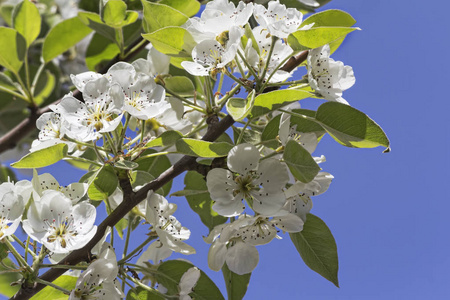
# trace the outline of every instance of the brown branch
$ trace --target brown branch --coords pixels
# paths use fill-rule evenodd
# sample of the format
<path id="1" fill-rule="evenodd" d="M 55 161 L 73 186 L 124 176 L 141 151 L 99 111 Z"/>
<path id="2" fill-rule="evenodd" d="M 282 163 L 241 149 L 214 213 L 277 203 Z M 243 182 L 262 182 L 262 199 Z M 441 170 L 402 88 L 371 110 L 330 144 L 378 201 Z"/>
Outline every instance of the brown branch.
<path id="1" fill-rule="evenodd" d="M 30 134 L 32 130 L 36 128 L 36 121 L 42 114 L 50 111 L 49 106 L 41 109 L 33 108 L 35 109 L 30 108 L 31 112 L 29 116 L 13 128 L 10 131 L 0 138 L 0 153 L 13 148 L 16 147 L 19 142 Z M 99 73 L 103 74 L 107 72 L 110 67 L 116 63 L 122 60 L 118 55 L 110 61 L 108 65 L 101 69 Z M 146 42 L 132 52 L 128 54 L 125 60 L 129 60 L 136 56 L 145 47 L 148 42 Z M 126 51 L 130 51 L 140 43 L 143 40 L 141 36 L 129 46 Z M 73 96 L 81 100 L 81 94 L 79 91 L 75 91 Z M 51 104 L 57 104 L 62 100 L 60 99 Z"/>
<path id="2" fill-rule="evenodd" d="M 108 227 L 112 227 L 124 217 L 131 209 L 137 205 L 147 197 L 147 193 L 151 190 L 155 191 L 185 171 L 195 168 L 197 163 L 196 157 L 188 156 L 183 156 L 179 161 L 165 171 L 157 178 L 146 185 L 137 192 L 133 192 L 128 179 L 120 179 L 121 186 L 124 190 L 124 201 L 98 226 L 97 231 L 93 238 L 83 248 L 74 251 L 57 264 L 70 265 L 75 265 L 83 261 L 88 261 L 91 256 L 90 250 L 102 239 Z M 228 115 L 220 121 L 214 116 L 209 117 L 207 121 L 209 125 L 208 130 L 201 140 L 213 142 L 235 123 L 230 115 Z M 10 299 L 29 299 L 46 286 L 37 282 L 31 287 L 25 285 Z M 49 270 L 39 277 L 44 281 L 52 282 L 64 273 L 66 269 L 55 269 Z M 299 57 L 294 57 L 296 63 L 290 63 L 288 67 L 283 69 L 287 71 L 292 70 L 306 59 L 307 55 L 303 53 L 298 56 L 304 57 L 302 61 Z"/>

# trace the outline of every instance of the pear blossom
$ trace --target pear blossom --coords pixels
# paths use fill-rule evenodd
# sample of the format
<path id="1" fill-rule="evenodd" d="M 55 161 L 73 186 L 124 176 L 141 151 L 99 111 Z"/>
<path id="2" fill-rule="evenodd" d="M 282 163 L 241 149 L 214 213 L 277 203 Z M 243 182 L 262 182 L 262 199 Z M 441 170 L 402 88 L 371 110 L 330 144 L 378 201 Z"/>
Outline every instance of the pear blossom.
<path id="1" fill-rule="evenodd" d="M 106 242 L 98 259 L 91 263 L 78 279 L 74 290 L 70 292 L 69 300 L 84 299 L 100 299 L 117 300 L 121 299 L 125 296 L 116 279 L 118 271 L 116 256 L 111 246 Z"/>
<path id="2" fill-rule="evenodd" d="M 267 67 L 265 80 L 270 76 L 269 82 L 280 82 L 288 79 L 291 75 L 291 73 L 281 70 L 275 70 L 284 60 L 292 55 L 293 51 L 291 47 L 279 39 L 275 41 L 273 51 L 269 60 L 268 56 L 273 41 L 271 37 L 267 35 L 267 31 L 261 26 L 257 26 L 252 31 L 254 37 L 259 48 L 257 52 L 253 47 L 251 38 L 249 39 L 245 48 L 245 56 L 248 62 L 260 73 Z"/>
<path id="3" fill-rule="evenodd" d="M 123 109 L 136 118 L 143 120 L 145 120 L 159 116 L 164 113 L 164 111 L 170 108 L 169 104 L 165 99 L 165 91 L 163 87 L 155 83 L 154 78 L 142 73 L 137 72 L 134 66 L 131 64 L 123 62 L 119 62 L 115 64 L 108 70 L 107 75 L 113 83 L 118 83 L 121 88 L 122 92 L 118 94 L 118 98 L 122 98 L 123 104 Z"/>
<path id="4" fill-rule="evenodd" d="M 310 51 L 307 58 L 308 80 L 310 85 L 313 89 L 327 100 L 331 101 L 335 101 L 346 104 L 348 103 L 342 96 L 342 92 L 354 85 L 355 81 L 355 78 L 353 70 L 351 66 L 346 66 L 340 61 L 334 61 L 330 56 L 330 48 L 328 44 L 321 47 L 311 50 Z"/>
<path id="5" fill-rule="evenodd" d="M 122 118 L 123 99 L 115 95 L 121 92 L 118 84 L 111 84 L 104 76 L 100 78 L 87 82 L 84 88 L 85 91 L 83 95 L 85 102 L 79 101 L 70 94 L 64 96 L 59 104 L 51 107 L 53 111 L 61 114 L 62 118 L 72 125 L 77 126 L 76 131 L 77 139 L 83 141 L 91 141 L 100 137 L 102 133 L 110 132 L 116 129 Z"/>
<path id="6" fill-rule="evenodd" d="M 31 183 L 33 187 L 33 200 L 38 201 L 42 196 L 45 190 L 53 190 L 62 192 L 65 196 L 71 200 L 72 204 L 76 204 L 80 200 L 86 195 L 88 187 L 88 183 L 72 183 L 67 186 L 61 186 L 55 178 L 50 174 L 46 173 L 39 175 L 37 173 L 34 169 L 33 176 Z"/>
<path id="7" fill-rule="evenodd" d="M 140 58 L 132 62 L 132 67 L 133 66 L 137 73 L 143 73 L 151 77 L 155 77 L 162 74 L 168 74 L 169 72 L 170 61 L 170 57 L 162 53 L 155 49 L 150 42 L 146 47 L 149 51 L 146 59 Z"/>
<path id="8" fill-rule="evenodd" d="M 173 251 L 169 248 L 164 245 L 161 241 L 158 240 L 154 242 L 141 254 L 136 263 L 137 265 L 146 266 L 146 262 L 151 260 L 155 265 L 160 263 L 163 260 L 171 256 L 171 255 Z"/>
<path id="9" fill-rule="evenodd" d="M 269 1 L 267 10 L 262 4 L 254 4 L 254 11 L 253 15 L 262 28 L 266 29 L 268 34 L 284 39 L 288 37 L 288 35 L 298 30 L 298 29 L 302 22 L 303 16 L 301 12 L 294 8 L 288 8 L 284 5 L 279 3 L 279 1 Z"/>
<path id="10" fill-rule="evenodd" d="M 213 75 L 219 72 L 226 68 L 226 65 L 232 61 L 236 55 L 238 46 L 237 42 L 232 44 L 228 48 L 224 48 L 218 41 L 214 40 L 206 40 L 201 42 L 193 49 L 192 54 L 193 62 L 187 61 L 183 61 L 181 64 L 184 69 L 191 74 L 195 76 L 208 76 L 213 71 Z"/>
<path id="11" fill-rule="evenodd" d="M 278 138 L 282 146 L 286 146 L 287 142 L 290 140 L 295 140 L 301 145 L 310 153 L 314 152 L 318 144 L 318 139 L 317 135 L 313 132 L 303 133 L 297 131 L 297 125 L 295 124 L 291 127 L 290 116 L 288 113 L 282 113 L 280 120 L 279 133 Z"/>
<path id="12" fill-rule="evenodd" d="M 23 180 L 18 182 L 15 184 L 11 182 L 4 182 L 0 184 L 0 241 L 4 238 L 9 236 L 13 234 L 17 228 L 20 223 L 25 206 L 30 196 L 31 188 L 31 182 Z"/>
<path id="13" fill-rule="evenodd" d="M 233 27 L 235 31 L 237 27 L 242 28 L 248 21 L 253 11 L 253 3 L 246 4 L 240 0 L 236 8 L 234 4 L 227 0 L 215 0 L 207 3 L 200 17 L 194 17 L 189 19 L 183 26 L 185 28 L 190 32 L 196 42 L 199 43 L 206 40 L 222 39 Z"/>
<path id="14" fill-rule="evenodd" d="M 28 209 L 27 219 L 23 221 L 23 227 L 26 233 L 35 240 L 42 244 L 52 252 L 59 253 L 66 253 L 81 248 L 88 243 L 95 233 L 98 227 L 94 225 L 96 214 L 96 210 L 94 206 L 86 202 L 83 202 L 72 206 L 72 201 L 59 191 L 51 190 L 45 190 L 39 201 L 34 201 Z"/>
<path id="15" fill-rule="evenodd" d="M 278 212 L 285 203 L 285 198 L 283 189 L 289 178 L 286 166 L 277 159 L 265 159 L 259 163 L 260 154 L 256 147 L 250 144 L 241 144 L 232 148 L 228 155 L 228 170 L 217 168 L 211 170 L 207 175 L 207 186 L 212 200 L 216 201 L 212 208 L 218 213 L 226 217 L 236 216 L 242 213 L 246 207 L 240 201 L 244 199 L 252 203 L 253 210 L 261 214 L 269 216 Z"/>
<path id="16" fill-rule="evenodd" d="M 307 183 L 303 183 L 299 181 L 296 182 L 284 192 L 287 200 L 283 210 L 285 210 L 300 217 L 304 221 L 306 221 L 306 216 L 312 208 L 312 202 L 311 197 L 319 195 L 325 192 L 329 187 L 334 176 L 327 172 L 319 172 L 311 182 Z"/>
<path id="17" fill-rule="evenodd" d="M 182 300 L 192 300 L 192 299 L 189 295 L 193 290 L 199 279 L 201 274 L 200 270 L 196 267 L 191 267 L 193 268 L 188 269 L 182 276 L 178 285 L 179 289 L 179 299 Z"/>
<path id="18" fill-rule="evenodd" d="M 152 225 L 159 238 L 160 243 L 173 251 L 188 255 L 189 254 L 195 254 L 195 249 L 183 242 L 183 241 L 188 239 L 190 235 L 190 230 L 182 226 L 180 222 L 172 215 L 176 211 L 177 207 L 174 203 L 168 203 L 167 199 L 164 197 L 151 191 L 148 192 L 147 200 L 146 220 Z"/>

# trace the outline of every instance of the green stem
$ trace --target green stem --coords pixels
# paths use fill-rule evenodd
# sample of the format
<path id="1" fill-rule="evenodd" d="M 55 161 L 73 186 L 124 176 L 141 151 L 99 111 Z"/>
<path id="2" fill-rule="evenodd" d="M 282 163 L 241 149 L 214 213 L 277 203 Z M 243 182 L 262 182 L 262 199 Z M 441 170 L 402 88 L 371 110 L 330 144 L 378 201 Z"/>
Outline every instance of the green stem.
<path id="1" fill-rule="evenodd" d="M 123 264 L 135 254 L 138 252 L 150 242 L 158 237 L 156 236 L 152 236 L 154 235 L 150 236 L 141 244 L 127 255 L 116 263 L 119 265 Z"/>
<path id="2" fill-rule="evenodd" d="M 32 103 L 34 103 L 33 98 L 33 94 L 32 94 L 31 90 L 30 79 L 30 75 L 28 61 L 28 49 L 25 53 L 24 64 L 25 68 L 26 86 L 27 89 L 30 93 L 30 95 L 32 98 L 30 99 Z"/>
<path id="3" fill-rule="evenodd" d="M 127 233 L 122 258 L 126 257 L 126 256 L 128 249 L 130 237 L 131 236 L 133 219 L 134 219 L 131 214 L 129 215 Z M 126 289 L 125 288 L 125 280 L 123 280 L 122 283 L 122 290 Z"/>
<path id="4" fill-rule="evenodd" d="M 225 74 L 221 73 L 219 82 L 217 90 L 217 93 L 220 93 L 222 88 L 224 77 L 224 75 Z"/>
<path id="5" fill-rule="evenodd" d="M 225 96 L 218 100 L 217 105 L 221 105 L 225 104 L 228 99 L 235 95 L 235 94 L 241 87 L 242 86 L 238 84 L 238 85 L 234 87 L 231 91 L 227 92 Z"/>
<path id="6" fill-rule="evenodd" d="M 33 271 L 32 269 L 20 254 L 21 253 L 18 253 L 14 246 L 9 242 L 7 238 L 4 239 L 4 245 L 5 243 L 8 249 L 13 255 L 20 265 L 25 268 L 28 272 L 32 273 Z"/>
<path id="7" fill-rule="evenodd" d="M 71 155 L 66 155 L 66 157 L 62 159 L 65 160 L 73 160 L 87 163 L 101 167 L 103 166 L 103 165 L 99 163 L 85 158 L 73 156 Z"/>
<path id="8" fill-rule="evenodd" d="M 47 250 L 45 246 L 43 245 L 42 244 L 41 249 L 39 255 L 35 258 L 32 267 L 34 277 L 38 277 L 39 272 L 39 268 L 41 263 L 44 259 L 47 253 Z"/>
<path id="9" fill-rule="evenodd" d="M 227 70 L 226 72 L 227 76 L 228 76 L 242 86 L 246 87 L 245 83 L 236 77 Z"/>
<path id="10" fill-rule="evenodd" d="M 274 36 L 272 36 L 271 46 L 266 60 L 266 63 L 260 78 L 261 81 L 259 82 L 265 82 L 263 83 L 263 87 L 265 86 L 269 79 L 266 82 L 265 80 L 265 76 L 267 72 L 268 68 L 270 64 L 271 56 L 272 56 L 275 44 L 278 38 Z M 263 88 L 259 90 L 262 92 L 263 90 Z M 270 78 L 273 73 L 273 71 L 272 74 L 269 75 Z"/>
<path id="11" fill-rule="evenodd" d="M 64 294 L 68 295 L 72 292 L 59 286 L 50 282 L 44 280 L 39 278 L 36 278 L 35 281 L 42 284 L 52 287 L 58 290 L 63 292 Z"/>
<path id="12" fill-rule="evenodd" d="M 2 86 L 0 86 L 0 91 L 2 91 L 10 94 L 14 96 L 23 100 L 27 101 L 28 99 L 27 97 L 21 94 L 7 88 Z"/>
<path id="13" fill-rule="evenodd" d="M 141 287 L 144 289 L 153 293 L 157 293 L 157 294 L 162 296 L 167 299 L 167 297 L 163 294 L 152 288 L 142 283 L 138 280 L 130 276 L 123 271 L 121 271 L 122 276 L 123 276 L 127 279 L 131 281 L 140 287 Z"/>
<path id="14" fill-rule="evenodd" d="M 93 146 L 94 152 L 95 152 L 98 159 L 98 160 L 102 162 L 106 160 L 104 158 L 98 150 L 98 148 L 95 141 L 93 143 L 94 148 Z"/>
<path id="15" fill-rule="evenodd" d="M 26 99 L 31 103 L 34 104 L 33 102 L 33 98 L 30 93 L 26 86 L 22 80 L 19 74 L 14 72 L 13 74 L 14 74 L 16 78 L 20 85 L 21 85 L 22 89 L 26 95 Z"/>
<path id="16" fill-rule="evenodd" d="M 267 80 L 265 81 L 260 90 L 260 92 L 263 92 L 270 80 L 277 71 L 291 58 L 291 56 L 287 56 L 286 58 L 281 61 L 279 65 L 275 68 L 269 76 Z"/>
<path id="17" fill-rule="evenodd" d="M 22 242 L 21 240 L 14 235 L 12 235 L 13 239 L 21 246 L 26 250 L 25 253 L 25 261 L 27 261 L 27 254 L 29 253 L 34 257 L 36 257 L 36 254 L 30 249 L 29 248 L 30 237 L 28 236 L 25 246 Z"/>
<path id="18" fill-rule="evenodd" d="M 242 130 L 239 135 L 238 139 L 236 143 L 236 145 L 240 144 L 240 142 L 241 142 L 246 128 L 247 128 L 251 121 L 251 119 L 249 119 L 246 123 L 242 129 Z"/>
<path id="19" fill-rule="evenodd" d="M 209 76 L 205 76 L 205 93 L 207 96 L 207 98 L 205 102 L 207 108 L 207 112 L 211 112 L 212 111 L 213 103 L 213 91 L 211 87 L 211 81 Z"/>
<path id="20" fill-rule="evenodd" d="M 109 134 L 110 133 L 104 133 L 103 135 L 104 139 L 106 136 L 106 139 L 108 142 L 111 148 L 112 153 L 113 151 L 114 156 L 117 156 L 117 150 L 115 146 L 114 142 Z"/>
<path id="21" fill-rule="evenodd" d="M 141 120 L 141 128 L 140 139 L 140 143 L 143 143 L 144 142 L 145 134 L 145 120 Z"/>
<path id="22" fill-rule="evenodd" d="M 65 135 L 64 140 L 65 140 L 78 144 L 78 145 L 88 147 L 93 149 L 95 146 L 98 149 L 103 151 L 105 152 L 109 151 L 105 148 L 100 146 L 95 145 L 95 143 L 87 143 L 83 142 L 70 138 L 66 136 Z"/>
<path id="23" fill-rule="evenodd" d="M 255 79 L 259 82 L 259 80 L 258 76 L 254 70 L 253 69 L 251 65 L 246 61 L 245 57 L 241 52 L 239 49 L 238 52 L 237 52 L 240 57 L 246 66 L 249 70 L 249 72 L 253 75 Z"/>
<path id="24" fill-rule="evenodd" d="M 299 85 L 294 88 L 302 88 L 308 86 L 308 83 L 304 81 L 306 80 L 304 79 L 300 79 L 302 80 L 289 81 L 281 82 L 269 83 L 265 86 L 277 86 L 294 85 Z"/>
<path id="25" fill-rule="evenodd" d="M 88 266 L 79 266 L 67 265 L 49 264 L 40 264 L 39 267 L 42 268 L 50 268 L 59 269 L 76 270 L 86 270 Z"/>
<path id="26" fill-rule="evenodd" d="M 42 72 L 44 69 L 46 64 L 42 62 L 38 69 L 33 79 L 33 81 L 31 85 L 31 94 L 34 94 L 35 89 L 38 81 Z"/>
<path id="27" fill-rule="evenodd" d="M 120 57 L 122 59 L 126 58 L 125 57 L 124 48 L 124 37 L 123 33 L 122 28 L 118 28 L 120 29 L 116 29 L 117 34 L 118 32 L 119 40 Z"/>
<path id="28" fill-rule="evenodd" d="M 179 153 L 177 152 L 172 152 L 166 151 L 164 152 L 158 152 L 149 154 L 144 156 L 140 156 L 139 158 L 141 159 L 153 157 L 164 155 L 171 154 Z"/>
<path id="29" fill-rule="evenodd" d="M 311 121 L 315 123 L 319 122 L 314 118 L 304 115 L 290 111 L 289 111 L 282 109 L 277 109 L 281 112 L 287 113 L 291 115 L 305 119 Z"/>
<path id="30" fill-rule="evenodd" d="M 144 39 L 143 40 L 138 43 L 138 44 L 128 51 L 129 52 L 125 54 L 124 59 L 126 59 L 129 55 L 133 53 L 138 49 L 144 45 L 144 44 L 148 42 Z"/>
<path id="31" fill-rule="evenodd" d="M 205 113 L 205 111 L 202 107 L 187 99 L 179 95 L 166 87 L 164 87 L 167 93 L 168 93 L 174 97 L 190 105 L 191 107 L 192 108 L 203 113 Z"/>
<path id="32" fill-rule="evenodd" d="M 126 112 L 125 122 L 120 135 L 118 142 L 118 150 L 121 151 L 123 147 L 125 137 L 127 128 L 130 120 L 131 119 L 131 115 L 127 113 Z"/>

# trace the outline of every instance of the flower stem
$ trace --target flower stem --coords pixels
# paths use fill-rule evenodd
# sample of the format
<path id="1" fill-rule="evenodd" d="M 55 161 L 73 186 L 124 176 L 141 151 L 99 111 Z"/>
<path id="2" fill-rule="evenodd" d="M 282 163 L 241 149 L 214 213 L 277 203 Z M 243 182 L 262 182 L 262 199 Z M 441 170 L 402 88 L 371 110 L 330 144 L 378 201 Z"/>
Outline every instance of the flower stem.
<path id="1" fill-rule="evenodd" d="M 241 140 L 242 141 L 245 130 L 247 128 L 251 121 L 251 119 L 249 119 L 244 126 L 241 131 L 239 135 L 238 139 L 236 143 L 236 145 L 240 144 Z"/>
<path id="2" fill-rule="evenodd" d="M 25 261 L 27 261 L 27 254 L 29 253 L 34 257 L 36 257 L 36 254 L 32 251 L 29 248 L 30 237 L 28 236 L 25 246 L 19 238 L 14 235 L 12 235 L 13 239 L 21 246 L 26 250 L 25 253 Z"/>
<path id="3" fill-rule="evenodd" d="M 36 278 L 35 281 L 42 284 L 52 287 L 58 290 L 63 292 L 64 294 L 69 295 L 70 295 L 70 291 L 63 288 L 57 285 L 52 283 L 39 278 Z"/>
<path id="4" fill-rule="evenodd" d="M 265 81 L 265 76 L 266 74 L 270 63 L 271 57 L 273 53 L 274 47 L 278 38 L 276 36 L 272 36 L 272 39 L 270 48 L 266 61 L 266 63 L 260 78 L 260 82 L 264 82 L 262 86 L 263 86 L 261 90 L 260 88 L 261 93 L 263 91 L 266 84 L 269 80 L 269 79 L 274 72 L 271 73 L 267 81 Z"/>
<path id="5" fill-rule="evenodd" d="M 4 239 L 4 245 L 5 243 L 8 249 L 13 255 L 21 266 L 25 268 L 28 272 L 32 273 L 33 271 L 32 269 L 20 254 L 21 253 L 18 253 L 14 246 L 11 244 L 7 238 Z"/>
<path id="6" fill-rule="evenodd" d="M 79 266 L 69 265 L 51 264 L 39 264 L 40 268 L 54 268 L 59 269 L 76 270 L 86 270 L 88 266 Z"/>
<path id="7" fill-rule="evenodd" d="M 120 260 L 119 260 L 117 264 L 119 265 L 124 263 L 129 259 L 135 254 L 138 252 L 150 242 L 158 237 L 155 235 L 151 235 L 141 244 L 127 255 Z"/>
<path id="8" fill-rule="evenodd" d="M 129 242 L 132 230 L 132 226 L 133 220 L 134 219 L 132 215 L 130 213 L 128 221 L 128 225 L 126 237 L 122 258 L 126 257 L 126 254 L 128 250 Z M 122 290 L 126 289 L 125 288 L 125 280 L 123 280 L 122 283 Z"/>

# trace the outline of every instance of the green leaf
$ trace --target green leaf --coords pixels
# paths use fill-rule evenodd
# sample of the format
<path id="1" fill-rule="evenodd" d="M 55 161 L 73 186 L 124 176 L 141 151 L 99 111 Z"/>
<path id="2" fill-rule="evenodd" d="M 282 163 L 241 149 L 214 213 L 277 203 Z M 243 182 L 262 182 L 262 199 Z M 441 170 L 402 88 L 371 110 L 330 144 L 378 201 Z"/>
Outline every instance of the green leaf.
<path id="1" fill-rule="evenodd" d="M 20 284 L 19 284 L 12 286 L 10 285 L 11 283 L 19 281 L 22 277 L 19 272 L 6 272 L 0 274 L 0 294 L 5 296 L 8 297 L 12 297 L 20 288 Z M 3 258 L 1 261 L 0 268 L 0 272 L 6 271 L 7 269 L 2 264 L 3 264 L 11 268 L 17 268 L 12 261 L 8 258 Z M 3 246 L 2 249 L 4 249 Z"/>
<path id="2" fill-rule="evenodd" d="M 155 179 L 155 177 L 146 171 L 136 170 L 131 173 L 131 182 L 133 189 L 137 188 L 138 186 L 142 186 L 150 182 Z"/>
<path id="3" fill-rule="evenodd" d="M 362 112 L 350 106 L 336 102 L 326 102 L 319 107 L 316 114 L 316 120 L 320 122 L 320 124 L 336 141 L 343 145 L 348 147 L 365 148 L 371 148 L 379 146 L 383 146 L 387 149 L 383 152 L 390 152 L 389 144 L 390 145 L 389 139 L 379 125 L 375 123 L 372 119 Z"/>
<path id="4" fill-rule="evenodd" d="M 321 127 L 318 123 L 308 119 L 306 119 L 292 113 L 290 121 L 291 122 L 291 126 L 296 125 L 297 125 L 297 131 L 300 132 L 307 133 L 314 132 L 319 137 L 326 133 L 322 126 Z M 297 114 L 304 115 L 313 118 L 315 117 L 316 112 L 312 110 L 302 109 L 294 109 L 291 111 Z"/>
<path id="5" fill-rule="evenodd" d="M 1 35 L 0 44 L 0 64 L 14 73 L 18 73 L 22 66 L 26 51 L 26 41 L 23 36 L 14 29 L 5 27 L 0 27 L 0 37 Z"/>
<path id="6" fill-rule="evenodd" d="M 163 146 L 165 147 L 170 146 L 175 144 L 177 140 L 181 139 L 184 136 L 180 132 L 172 130 L 171 131 L 167 131 L 163 132 L 160 136 L 150 141 L 146 144 L 146 147 L 156 147 Z"/>
<path id="7" fill-rule="evenodd" d="M 99 169 L 89 181 L 88 193 L 88 197 L 92 200 L 103 200 L 113 194 L 116 189 L 118 185 L 118 179 L 116 174 L 112 166 L 108 165 L 104 165 L 103 167 Z"/>
<path id="8" fill-rule="evenodd" d="M 139 165 L 139 164 L 135 162 L 126 160 L 120 160 L 115 162 L 114 163 L 114 167 L 121 169 L 128 170 L 132 170 L 140 166 Z"/>
<path id="9" fill-rule="evenodd" d="M 147 25 L 143 27 L 146 32 L 153 32 L 159 29 L 164 28 L 170 26 L 179 26 L 184 24 L 189 18 L 184 14 L 174 8 L 164 4 L 154 3 L 143 0 L 142 2 L 143 6 L 144 19 L 146 24 Z"/>
<path id="10" fill-rule="evenodd" d="M 125 26 L 135 22 L 139 16 L 137 12 L 133 11 L 126 11 L 127 7 L 126 3 L 121 0 L 109 0 L 103 8 L 102 13 L 102 21 L 107 25 L 113 28 L 119 29 Z"/>
<path id="11" fill-rule="evenodd" d="M 126 300 L 164 300 L 167 298 L 166 297 L 156 290 L 149 291 L 141 287 L 137 287 L 135 290 L 131 289 L 128 293 L 126 297 Z"/>
<path id="12" fill-rule="evenodd" d="M 228 113 L 232 116 L 235 121 L 241 121 L 246 118 L 252 109 L 255 102 L 255 90 L 253 90 L 250 94 L 249 92 L 247 99 L 239 98 L 231 98 L 227 101 L 226 106 Z"/>
<path id="13" fill-rule="evenodd" d="M 52 93 L 56 85 L 56 78 L 50 71 L 46 70 L 41 75 L 36 85 L 34 101 L 36 105 L 40 105 L 46 101 L 47 99 Z"/>
<path id="14" fill-rule="evenodd" d="M 302 232 L 294 233 L 290 233 L 291 239 L 296 248 L 306 265 L 319 274 L 339 287 L 338 276 L 338 260 L 337 247 L 333 235 L 325 223 L 318 217 L 312 214 L 308 214 Z"/>
<path id="15" fill-rule="evenodd" d="M 1 166 L 0 164 L 0 183 L 6 182 L 10 181 L 17 182 L 17 178 L 13 170 L 5 166 Z"/>
<path id="16" fill-rule="evenodd" d="M 261 132 L 246 128 L 244 131 L 242 138 L 242 143 L 244 143 L 257 144 L 261 142 Z M 242 132 L 242 128 L 234 127 L 233 128 L 234 138 L 234 142 L 236 143 L 238 138 Z"/>
<path id="17" fill-rule="evenodd" d="M 47 286 L 31 298 L 31 300 L 45 300 L 49 299 L 56 300 L 64 300 L 68 299 L 68 295 L 66 295 L 61 291 L 49 286 Z M 60 277 L 53 281 L 54 284 L 63 288 L 67 290 L 71 290 L 75 288 L 76 282 L 78 278 L 73 276 L 64 275 Z"/>
<path id="18" fill-rule="evenodd" d="M 168 289 L 168 295 L 175 295 L 179 293 L 178 289 L 178 285 L 181 278 L 184 273 L 189 269 L 195 266 L 190 263 L 185 261 L 177 260 L 171 260 L 161 263 L 159 266 L 156 273 L 156 280 L 161 284 Z M 212 299 L 217 300 L 224 300 L 224 298 L 220 291 L 212 280 L 202 271 L 200 277 L 192 293 L 189 293 L 197 300 L 208 300 Z"/>
<path id="19" fill-rule="evenodd" d="M 118 54 L 120 53 L 120 50 L 116 43 L 97 33 L 95 33 L 91 40 L 86 52 L 86 65 L 90 71 L 98 71 L 102 68 L 97 66 L 105 62 L 109 62 L 112 59 Z"/>
<path id="20" fill-rule="evenodd" d="M 15 29 L 25 38 L 28 48 L 34 40 L 38 37 L 41 29 L 41 17 L 39 11 L 35 5 L 28 0 L 24 0 L 24 1 L 16 5 L 13 12 L 12 19 L 12 24 Z"/>
<path id="21" fill-rule="evenodd" d="M 104 24 L 101 18 L 98 14 L 89 12 L 79 12 L 78 14 L 78 18 L 86 25 L 90 28 L 94 30 L 98 33 L 109 39 L 115 43 L 117 39 L 116 34 L 116 30 L 108 25 Z"/>
<path id="22" fill-rule="evenodd" d="M 171 26 L 173 27 L 166 27 L 158 30 L 151 33 L 143 34 L 142 35 L 146 40 L 150 41 L 155 48 L 158 51 L 168 55 L 181 55 L 189 59 L 191 57 L 190 53 L 196 44 L 192 36 L 186 29 L 179 27 Z"/>
<path id="23" fill-rule="evenodd" d="M 174 77 L 169 77 L 165 79 L 164 78 L 165 84 L 165 85 L 168 89 L 181 96 L 186 97 L 193 97 L 195 93 L 195 89 L 194 85 L 191 80 L 187 77 L 183 76 L 172 76 Z"/>
<path id="24" fill-rule="evenodd" d="M 226 262 L 222 268 L 222 271 L 227 290 L 228 298 L 230 300 L 239 300 L 243 299 L 247 290 L 250 281 L 251 273 L 246 274 L 242 275 L 239 275 L 229 270 Z"/>
<path id="25" fill-rule="evenodd" d="M 355 27 L 314 27 L 308 30 L 300 30 L 293 33 L 288 37 L 288 43 L 294 50 L 299 51 L 307 49 L 312 49 L 320 47 L 338 40 L 344 37 L 351 32 L 360 29 Z M 304 46 L 300 48 L 298 45 Z"/>
<path id="26" fill-rule="evenodd" d="M 176 141 L 176 148 L 178 152 L 187 155 L 206 158 L 210 158 L 227 156 L 229 151 L 233 148 L 233 145 L 225 142 L 209 142 L 193 139 L 184 138 Z"/>
<path id="27" fill-rule="evenodd" d="M 167 5 L 181 12 L 187 16 L 190 17 L 194 16 L 200 10 L 200 6 L 201 6 L 198 0 L 162 0 L 158 3 Z"/>
<path id="28" fill-rule="evenodd" d="M 267 124 L 264 129 L 261 135 L 261 141 L 263 141 L 264 146 L 274 149 L 279 148 L 280 144 L 277 139 L 276 139 L 279 133 L 279 128 L 280 124 L 281 114 L 280 114 L 271 119 Z"/>
<path id="29" fill-rule="evenodd" d="M 73 18 L 67 19 L 59 23 L 54 27 L 50 30 L 45 39 L 43 45 L 42 56 L 45 63 L 50 61 L 71 48 L 88 35 L 92 30 L 84 24 L 77 16 Z"/>
<path id="30" fill-rule="evenodd" d="M 327 10 L 317 13 L 313 14 L 303 21 L 300 27 L 314 23 L 313 27 L 325 27 L 329 26 L 344 27 L 350 27 L 354 25 L 357 21 L 349 14 L 341 10 L 333 9 L 329 9 L 331 10 Z"/>
<path id="31" fill-rule="evenodd" d="M 197 213 L 200 217 L 203 224 L 204 224 L 211 230 L 217 225 L 225 223 L 228 219 L 216 213 L 212 208 L 213 202 L 210 197 L 204 177 L 200 174 L 194 171 L 190 171 L 186 173 L 184 180 L 185 186 L 185 190 L 176 193 L 184 193 L 187 200 L 192 210 Z"/>
<path id="32" fill-rule="evenodd" d="M 290 140 L 286 145 L 284 150 L 283 157 L 284 161 L 288 166 L 293 176 L 298 180 L 304 183 L 307 183 L 313 180 L 320 170 L 320 168 L 313 158 L 309 152 L 298 143 L 294 140 Z"/>
<path id="33" fill-rule="evenodd" d="M 12 15 L 15 5 L 11 4 L 2 4 L 0 10 L 0 14 L 2 18 L 9 27 L 12 27 Z"/>
<path id="34" fill-rule="evenodd" d="M 255 99 L 252 111 L 251 112 L 251 118 L 255 118 L 264 115 L 268 113 L 292 102 L 304 99 L 313 96 L 313 94 L 309 92 L 301 90 L 291 90 L 288 89 L 284 90 L 279 90 L 266 93 L 258 95 Z"/>
<path id="35" fill-rule="evenodd" d="M 53 146 L 36 151 L 28 154 L 16 162 L 11 164 L 12 167 L 19 169 L 24 168 L 24 169 L 45 167 L 53 164 L 59 161 L 65 157 L 68 151 L 68 147 L 65 143 L 61 143 Z"/>
<path id="36" fill-rule="evenodd" d="M 172 166 L 170 160 L 164 155 L 159 156 L 144 158 L 140 158 L 135 161 L 140 165 L 136 170 L 139 170 L 147 172 L 156 178 L 165 171 Z M 163 194 L 165 196 L 169 194 L 172 185 L 172 181 L 166 183 L 162 188 Z M 157 153 L 158 151 L 152 149 L 148 149 L 143 152 L 141 156 L 145 156 L 145 155 Z"/>

